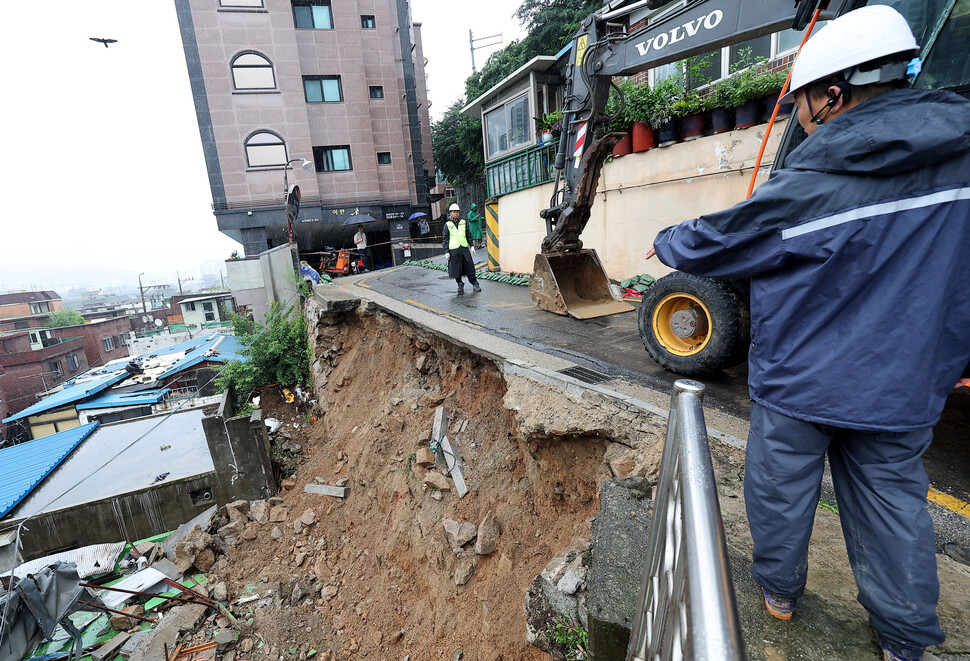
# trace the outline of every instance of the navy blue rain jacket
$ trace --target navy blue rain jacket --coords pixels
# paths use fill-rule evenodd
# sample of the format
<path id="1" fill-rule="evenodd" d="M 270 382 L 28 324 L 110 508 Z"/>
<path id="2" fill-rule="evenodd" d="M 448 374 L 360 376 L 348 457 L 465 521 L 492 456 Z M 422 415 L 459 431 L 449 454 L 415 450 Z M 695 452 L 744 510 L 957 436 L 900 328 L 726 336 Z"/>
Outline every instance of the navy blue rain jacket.
<path id="1" fill-rule="evenodd" d="M 659 259 L 670 267 L 701 276 L 751 279 L 751 346 L 749 356 L 750 396 L 765 407 L 798 419 L 856 429 L 906 431 L 930 427 L 937 422 L 946 398 L 970 360 L 970 131 L 970 102 L 948 92 L 905 89 L 882 94 L 822 126 L 788 156 L 785 168 L 774 172 L 750 199 L 729 209 L 662 230 L 654 244 Z"/>

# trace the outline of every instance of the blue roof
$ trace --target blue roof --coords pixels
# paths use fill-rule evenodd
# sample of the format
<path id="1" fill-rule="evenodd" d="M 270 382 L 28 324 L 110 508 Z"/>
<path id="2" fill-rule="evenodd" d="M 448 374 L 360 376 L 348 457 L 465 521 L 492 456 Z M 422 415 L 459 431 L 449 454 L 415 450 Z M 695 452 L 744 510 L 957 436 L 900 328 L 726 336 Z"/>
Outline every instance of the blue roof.
<path id="1" fill-rule="evenodd" d="M 120 407 L 156 404 L 164 399 L 170 389 L 160 389 L 135 392 L 109 392 L 101 396 L 76 405 L 76 410 L 83 410 Z"/>
<path id="2" fill-rule="evenodd" d="M 0 450 L 0 518 L 4 517 L 49 475 L 99 425 L 96 421 L 88 424 Z"/>
<path id="3" fill-rule="evenodd" d="M 126 379 L 130 375 L 126 370 L 110 375 L 65 388 L 1 421 L 6 423 L 63 407 L 88 398 Z"/>
<path id="4" fill-rule="evenodd" d="M 224 363 L 234 360 L 248 360 L 242 353 L 244 347 L 236 336 L 216 335 L 190 351 L 181 359 L 166 371 L 158 376 L 159 381 L 191 367 L 204 362 L 215 362 Z M 207 357 L 206 353 L 212 349 L 216 351 Z"/>
<path id="5" fill-rule="evenodd" d="M 211 342 L 218 338 L 219 334 L 212 334 L 208 335 L 200 335 L 196 337 L 179 343 L 154 350 L 148 353 L 142 354 L 141 357 L 145 358 L 153 356 L 157 356 L 180 352 L 187 352 L 196 348 L 205 343 Z"/>

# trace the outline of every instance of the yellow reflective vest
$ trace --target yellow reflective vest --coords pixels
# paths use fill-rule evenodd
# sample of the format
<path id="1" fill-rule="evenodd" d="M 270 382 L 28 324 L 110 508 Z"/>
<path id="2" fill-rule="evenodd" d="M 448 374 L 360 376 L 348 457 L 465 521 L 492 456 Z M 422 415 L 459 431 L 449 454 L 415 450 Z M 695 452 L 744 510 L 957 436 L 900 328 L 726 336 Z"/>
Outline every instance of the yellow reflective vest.
<path id="1" fill-rule="evenodd" d="M 466 223 L 465 219 L 459 219 L 457 225 L 451 220 L 447 221 L 449 232 L 449 251 L 455 250 L 461 247 L 469 247 L 466 232 Z"/>

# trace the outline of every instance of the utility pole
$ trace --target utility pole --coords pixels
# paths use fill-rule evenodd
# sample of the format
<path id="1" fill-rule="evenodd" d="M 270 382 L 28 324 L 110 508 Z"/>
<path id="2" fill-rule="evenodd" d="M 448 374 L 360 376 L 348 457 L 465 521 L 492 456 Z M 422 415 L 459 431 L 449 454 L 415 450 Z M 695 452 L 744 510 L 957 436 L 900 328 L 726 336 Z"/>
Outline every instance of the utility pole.
<path id="1" fill-rule="evenodd" d="M 177 270 L 177 278 L 179 290 L 179 296 L 183 295 L 182 286 L 182 282 L 180 278 L 180 274 Z"/>
<path id="2" fill-rule="evenodd" d="M 472 68 L 473 73 L 476 73 L 475 56 L 475 50 L 500 45 L 503 43 L 503 36 L 501 33 L 484 37 L 474 38 L 472 30 L 469 28 L 469 40 L 471 56 Z M 497 38 L 499 41 L 491 43 L 476 45 L 476 42 Z"/>
<path id="3" fill-rule="evenodd" d="M 143 314 L 147 314 L 147 309 L 145 301 L 144 293 L 144 289 L 142 285 L 141 277 L 145 273 L 140 273 L 138 276 L 140 294 L 143 307 Z"/>

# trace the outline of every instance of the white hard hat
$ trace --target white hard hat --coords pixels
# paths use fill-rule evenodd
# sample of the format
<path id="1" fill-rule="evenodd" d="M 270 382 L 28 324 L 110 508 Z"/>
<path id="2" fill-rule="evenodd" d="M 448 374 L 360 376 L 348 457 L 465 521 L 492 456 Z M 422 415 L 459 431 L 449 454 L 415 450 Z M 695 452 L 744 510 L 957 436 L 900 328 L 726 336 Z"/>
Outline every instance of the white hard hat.
<path id="1" fill-rule="evenodd" d="M 456 203 L 452 203 L 449 208 L 449 211 L 460 211 L 460 206 Z"/>
<path id="2" fill-rule="evenodd" d="M 894 66 L 891 72 L 876 71 L 853 74 L 851 70 L 862 64 L 894 54 L 916 51 L 919 47 L 905 18 L 894 8 L 884 5 L 870 5 L 847 13 L 835 19 L 821 29 L 808 40 L 795 61 L 792 72 L 790 92 L 782 99 L 782 103 L 792 102 L 795 92 L 812 83 L 845 71 L 848 82 L 855 85 L 862 85 L 893 80 L 906 77 L 906 65 Z"/>

